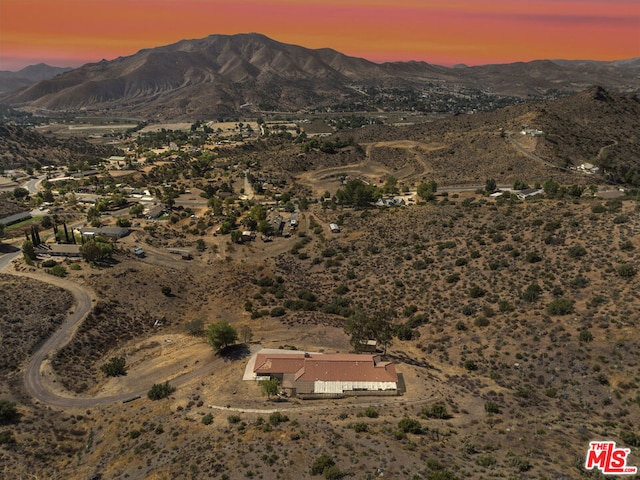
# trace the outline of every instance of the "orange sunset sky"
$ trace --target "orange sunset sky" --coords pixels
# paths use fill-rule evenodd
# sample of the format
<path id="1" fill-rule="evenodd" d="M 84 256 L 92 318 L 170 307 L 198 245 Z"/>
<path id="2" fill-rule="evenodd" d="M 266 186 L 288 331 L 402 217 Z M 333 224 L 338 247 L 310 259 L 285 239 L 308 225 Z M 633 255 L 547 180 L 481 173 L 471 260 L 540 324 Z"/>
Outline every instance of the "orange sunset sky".
<path id="1" fill-rule="evenodd" d="M 260 32 L 278 41 L 314 48 L 330 47 L 349 55 L 363 57 L 373 61 L 418 60 L 441 65 L 503 63 L 541 59 L 576 59 L 613 60 L 640 57 L 640 0 L 446 0 L 235 0 L 0 0 L 0 70 L 16 70 L 28 65 L 43 62 L 57 66 L 78 66 L 84 63 L 130 55 L 141 49 L 173 43 L 182 39 L 204 37 L 213 33 L 225 34 Z"/>

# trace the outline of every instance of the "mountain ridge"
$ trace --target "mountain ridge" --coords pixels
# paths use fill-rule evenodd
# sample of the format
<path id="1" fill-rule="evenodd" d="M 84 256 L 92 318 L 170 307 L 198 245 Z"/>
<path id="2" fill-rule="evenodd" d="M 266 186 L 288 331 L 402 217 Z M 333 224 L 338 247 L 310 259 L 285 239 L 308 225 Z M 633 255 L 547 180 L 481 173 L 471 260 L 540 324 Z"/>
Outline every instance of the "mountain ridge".
<path id="1" fill-rule="evenodd" d="M 417 61 L 375 63 L 362 58 L 351 57 L 329 48 L 314 49 L 278 42 L 260 33 L 231 35 L 213 34 L 200 39 L 186 40 L 154 48 L 143 49 L 132 55 L 83 65 L 78 68 L 0 96 L 0 102 L 33 109 L 108 112 L 142 116 L 172 118 L 238 114 L 242 105 L 253 104 L 255 111 L 294 111 L 303 109 L 332 108 L 336 105 L 366 104 L 364 109 L 391 108 L 387 104 L 375 105 L 362 90 L 353 89 L 353 84 L 368 88 L 404 90 L 418 96 L 448 85 L 488 92 L 493 95 L 520 97 L 543 95 L 557 91 L 570 93 L 596 85 L 623 92 L 640 92 L 640 61 L 605 62 L 601 63 L 544 60 L 469 67 L 445 67 Z"/>

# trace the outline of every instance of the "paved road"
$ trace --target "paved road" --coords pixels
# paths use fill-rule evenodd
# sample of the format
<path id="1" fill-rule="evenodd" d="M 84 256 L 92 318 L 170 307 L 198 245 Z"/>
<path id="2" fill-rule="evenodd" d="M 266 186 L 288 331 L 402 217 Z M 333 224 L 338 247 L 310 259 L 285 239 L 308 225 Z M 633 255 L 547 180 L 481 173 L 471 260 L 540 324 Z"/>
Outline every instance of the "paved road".
<path id="1" fill-rule="evenodd" d="M 63 395 L 53 392 L 50 386 L 51 379 L 44 371 L 43 364 L 49 361 L 52 355 L 70 341 L 81 324 L 91 310 L 95 298 L 93 293 L 72 282 L 58 278 L 50 278 L 30 273 L 20 272 L 6 272 L 14 275 L 27 277 L 52 284 L 67 289 L 73 294 L 75 301 L 75 308 L 65 321 L 41 347 L 35 352 L 27 365 L 24 382 L 27 390 L 35 399 L 42 403 L 63 408 L 87 408 L 103 404 L 117 403 L 141 397 L 146 396 L 149 385 L 134 391 L 123 392 L 117 395 L 100 397 L 90 397 L 74 396 L 71 392 L 67 392 Z M 171 380 L 171 386 L 179 387 L 197 378 L 203 378 L 223 366 L 226 360 L 218 356 L 215 360 L 197 369 Z M 20 254 L 19 250 L 17 253 L 3 255 L 0 259 L 0 269 L 5 268 L 8 264 L 9 255 L 14 257 Z"/>
<path id="2" fill-rule="evenodd" d="M 21 186 L 27 189 L 31 195 L 36 194 L 40 191 L 40 183 L 46 178 L 46 174 L 41 176 L 37 177 L 30 180 Z"/>

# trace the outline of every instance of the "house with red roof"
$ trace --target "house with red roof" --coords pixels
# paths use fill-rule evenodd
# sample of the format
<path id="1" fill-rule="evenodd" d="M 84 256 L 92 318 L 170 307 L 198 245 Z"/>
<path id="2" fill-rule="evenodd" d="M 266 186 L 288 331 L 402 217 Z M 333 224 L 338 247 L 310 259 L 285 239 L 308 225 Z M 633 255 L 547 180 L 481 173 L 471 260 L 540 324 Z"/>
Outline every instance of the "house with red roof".
<path id="1" fill-rule="evenodd" d="M 280 387 L 294 395 L 302 396 L 309 395 L 396 395 L 398 388 L 398 377 L 393 362 L 383 361 L 381 355 L 369 354 L 326 354 L 295 351 L 262 350 L 255 355 L 252 370 L 254 379 L 258 380 L 263 379 L 276 378 L 280 379 Z"/>

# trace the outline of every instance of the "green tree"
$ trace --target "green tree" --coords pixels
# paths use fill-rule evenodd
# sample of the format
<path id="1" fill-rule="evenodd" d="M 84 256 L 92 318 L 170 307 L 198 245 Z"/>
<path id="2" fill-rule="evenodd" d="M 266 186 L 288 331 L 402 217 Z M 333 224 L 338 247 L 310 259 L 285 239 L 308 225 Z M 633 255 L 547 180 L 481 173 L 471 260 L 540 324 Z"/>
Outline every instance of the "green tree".
<path id="1" fill-rule="evenodd" d="M 409 417 L 405 417 L 399 421 L 398 427 L 401 432 L 406 433 L 418 434 L 422 433 L 422 427 L 419 421 L 415 419 L 407 418 Z"/>
<path id="2" fill-rule="evenodd" d="M 544 191 L 545 195 L 552 197 L 556 195 L 560 189 L 560 185 L 552 179 L 548 179 L 544 181 L 542 187 Z"/>
<path id="3" fill-rule="evenodd" d="M 357 179 L 347 181 L 344 188 L 340 189 L 336 192 L 336 199 L 339 204 L 344 205 L 351 205 L 357 207 L 365 207 L 367 206 L 376 199 L 380 197 L 381 192 L 374 186 L 366 184 L 361 180 Z"/>
<path id="4" fill-rule="evenodd" d="M 423 182 L 417 186 L 417 195 L 426 201 L 431 201 L 435 199 L 435 194 L 437 190 L 437 184 L 433 179 L 428 182 Z"/>
<path id="5" fill-rule="evenodd" d="M 113 252 L 113 245 L 98 239 L 89 239 L 80 248 L 81 254 L 86 261 L 96 263 L 110 257 Z"/>
<path id="6" fill-rule="evenodd" d="M 34 246 L 33 242 L 29 240 L 25 240 L 22 244 L 22 252 L 24 256 L 24 258 L 28 261 L 33 261 L 35 260 L 37 256 L 36 255 Z"/>
<path id="7" fill-rule="evenodd" d="M 214 196 L 209 199 L 207 203 L 208 207 L 212 209 L 214 215 L 218 216 L 222 215 L 223 211 L 223 201 L 219 198 Z"/>
<path id="8" fill-rule="evenodd" d="M 116 223 L 117 226 L 127 228 L 131 226 L 131 222 L 129 219 L 125 218 L 117 218 Z"/>
<path id="9" fill-rule="evenodd" d="M 144 210 L 144 206 L 138 202 L 129 209 L 129 214 L 135 217 L 139 217 L 143 212 Z"/>
<path id="10" fill-rule="evenodd" d="M 238 334 L 235 328 L 229 324 L 225 319 L 208 326 L 206 332 L 207 340 L 210 345 L 215 351 L 219 351 L 238 341 Z"/>
<path id="11" fill-rule="evenodd" d="M 397 178 L 391 175 L 388 175 L 382 188 L 382 192 L 387 195 L 395 195 L 399 193 L 398 182 Z"/>
<path id="12" fill-rule="evenodd" d="M 279 390 L 280 382 L 278 378 L 272 377 L 271 379 L 260 381 L 261 388 L 261 392 L 262 396 L 266 396 L 269 400 L 271 396 L 277 395 Z"/>
<path id="13" fill-rule="evenodd" d="M 362 310 L 358 310 L 348 318 L 345 324 L 344 330 L 351 338 L 350 342 L 356 351 L 360 351 L 369 339 L 373 339 L 384 348 L 385 354 L 387 348 L 391 343 L 393 335 L 393 329 L 390 318 L 389 312 L 377 312 L 370 316 L 366 315 Z"/>
<path id="14" fill-rule="evenodd" d="M 100 367 L 101 371 L 107 375 L 113 377 L 122 376 L 126 375 L 126 362 L 125 357 L 122 356 L 118 357 L 114 357 Z"/>
<path id="15" fill-rule="evenodd" d="M 491 178 L 486 180 L 485 185 L 485 191 L 490 194 L 491 193 L 495 192 L 497 188 L 497 185 L 495 179 Z"/>
<path id="16" fill-rule="evenodd" d="M 29 196 L 29 192 L 26 188 L 20 187 L 16 187 L 13 191 L 13 195 L 15 199 L 20 200 L 25 199 Z"/>
<path id="17" fill-rule="evenodd" d="M 528 189 L 529 187 L 529 185 L 525 182 L 519 179 L 516 179 L 513 184 L 513 190 L 521 190 Z"/>

